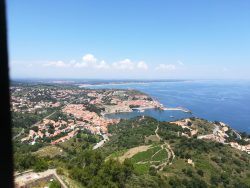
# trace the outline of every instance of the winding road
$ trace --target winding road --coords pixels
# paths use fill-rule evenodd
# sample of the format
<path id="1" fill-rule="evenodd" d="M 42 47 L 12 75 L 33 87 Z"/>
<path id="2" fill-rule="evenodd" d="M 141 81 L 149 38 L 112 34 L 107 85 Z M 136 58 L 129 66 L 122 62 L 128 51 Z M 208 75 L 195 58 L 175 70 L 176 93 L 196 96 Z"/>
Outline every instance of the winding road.
<path id="1" fill-rule="evenodd" d="M 97 149 L 103 146 L 105 142 L 109 140 L 108 136 L 106 134 L 102 134 L 103 140 L 102 140 L 96 144 L 93 148 L 93 150 Z"/>

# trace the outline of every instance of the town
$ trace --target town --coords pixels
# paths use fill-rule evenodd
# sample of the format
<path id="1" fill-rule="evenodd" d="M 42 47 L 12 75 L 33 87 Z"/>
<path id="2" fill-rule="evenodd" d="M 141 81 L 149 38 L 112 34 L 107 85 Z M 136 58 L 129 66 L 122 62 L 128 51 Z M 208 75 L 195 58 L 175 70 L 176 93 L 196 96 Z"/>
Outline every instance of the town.
<path id="1" fill-rule="evenodd" d="M 153 108 L 164 110 L 165 108 L 156 100 L 145 94 L 138 91 L 132 90 L 106 89 L 88 89 L 71 86 L 63 87 L 61 85 L 55 86 L 40 85 L 36 87 L 17 86 L 11 87 L 12 97 L 11 96 L 13 114 L 17 113 L 26 114 L 37 114 L 41 118 L 33 124 L 25 127 L 26 131 L 24 133 L 24 129 L 15 137 L 19 136 L 21 141 L 33 145 L 36 143 L 43 142 L 49 143 L 53 145 L 69 140 L 83 130 L 87 131 L 91 134 L 103 136 L 103 140 L 94 147 L 95 149 L 103 145 L 106 140 L 108 140 L 108 126 L 112 124 L 116 124 L 121 120 L 117 119 L 110 119 L 105 116 L 107 114 L 114 113 L 131 112 L 134 110 L 143 110 Z M 181 127 L 190 131 L 190 135 L 184 133 L 180 136 L 190 137 L 197 136 L 197 139 L 209 140 L 229 145 L 232 147 L 250 154 L 250 149 L 249 138 L 243 138 L 234 130 L 230 129 L 230 127 L 222 122 L 213 123 L 214 127 L 206 134 L 198 134 L 198 127 L 193 127 L 190 118 L 173 122 Z M 235 139 L 232 139 L 234 135 Z"/>
<path id="2" fill-rule="evenodd" d="M 49 142 L 54 145 L 55 144 L 66 141 L 75 136 L 80 130 L 86 130 L 93 134 L 101 135 L 105 138 L 108 133 L 107 125 L 118 123 L 120 119 L 109 119 L 105 117 L 105 114 L 123 112 L 131 112 L 135 108 L 147 109 L 154 108 L 162 108 L 161 104 L 147 95 L 135 90 L 96 90 L 73 88 L 66 88 L 64 89 L 55 87 L 39 86 L 38 88 L 30 87 L 11 87 L 12 97 L 12 109 L 13 113 L 32 114 L 46 115 L 37 122 L 27 127 L 28 131 L 22 135 L 21 142 L 25 142 L 33 145 L 39 142 Z"/>

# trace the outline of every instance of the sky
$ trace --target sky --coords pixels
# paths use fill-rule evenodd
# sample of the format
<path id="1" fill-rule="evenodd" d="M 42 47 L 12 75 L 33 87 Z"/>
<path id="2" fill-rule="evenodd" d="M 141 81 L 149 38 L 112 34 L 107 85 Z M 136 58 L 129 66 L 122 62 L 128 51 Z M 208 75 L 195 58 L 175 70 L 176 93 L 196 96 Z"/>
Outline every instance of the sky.
<path id="1" fill-rule="evenodd" d="M 41 78 L 114 79 L 250 79 L 250 0 L 188 0 L 104 0 L 7 0 L 7 12 L 10 70 L 11 78 Z"/>

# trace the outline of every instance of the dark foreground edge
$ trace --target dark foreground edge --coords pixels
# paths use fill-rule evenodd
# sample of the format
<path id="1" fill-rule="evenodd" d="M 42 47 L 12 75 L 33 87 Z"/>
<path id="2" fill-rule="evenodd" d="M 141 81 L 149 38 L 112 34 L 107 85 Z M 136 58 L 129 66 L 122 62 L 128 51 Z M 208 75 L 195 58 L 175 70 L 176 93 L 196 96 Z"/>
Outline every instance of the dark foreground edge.
<path id="1" fill-rule="evenodd" d="M 10 107 L 9 78 L 8 59 L 7 38 L 6 13 L 5 0 L 0 0 L 0 188 L 9 188 L 13 187 L 13 163 L 11 133 L 11 120 Z"/>

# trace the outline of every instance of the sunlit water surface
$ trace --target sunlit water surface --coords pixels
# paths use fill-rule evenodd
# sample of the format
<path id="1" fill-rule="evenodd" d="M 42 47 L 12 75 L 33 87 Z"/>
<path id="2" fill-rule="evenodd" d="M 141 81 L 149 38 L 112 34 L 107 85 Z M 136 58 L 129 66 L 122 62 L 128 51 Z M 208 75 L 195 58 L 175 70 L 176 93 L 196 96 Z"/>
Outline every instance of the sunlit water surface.
<path id="1" fill-rule="evenodd" d="M 250 81 L 183 81 L 179 82 L 155 82 L 141 83 L 113 84 L 108 84 L 88 86 L 90 88 L 101 88 L 136 89 L 148 94 L 160 101 L 165 107 L 174 107 L 181 106 L 189 109 L 193 112 L 193 116 L 204 118 L 213 121 L 218 120 L 226 123 L 237 130 L 250 133 Z M 189 114 L 178 111 L 164 111 L 146 110 L 143 113 L 139 112 L 113 114 L 108 117 L 123 118 L 129 118 L 141 115 L 148 115 L 156 118 L 161 121 L 170 121 L 176 119 L 188 117 L 191 115 Z"/>

